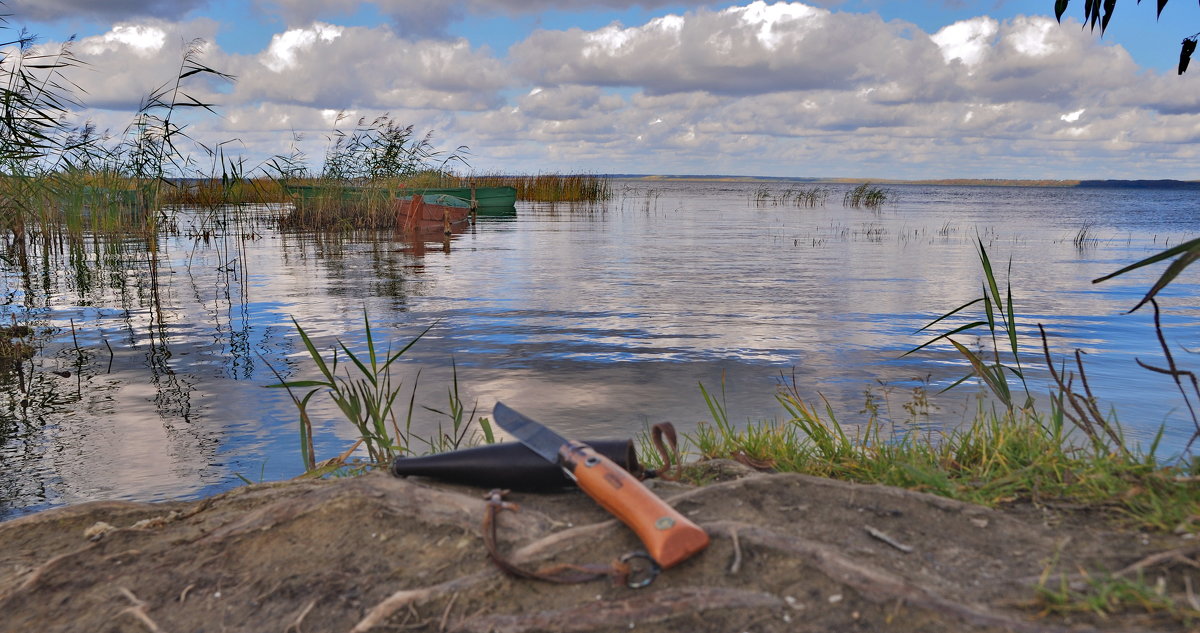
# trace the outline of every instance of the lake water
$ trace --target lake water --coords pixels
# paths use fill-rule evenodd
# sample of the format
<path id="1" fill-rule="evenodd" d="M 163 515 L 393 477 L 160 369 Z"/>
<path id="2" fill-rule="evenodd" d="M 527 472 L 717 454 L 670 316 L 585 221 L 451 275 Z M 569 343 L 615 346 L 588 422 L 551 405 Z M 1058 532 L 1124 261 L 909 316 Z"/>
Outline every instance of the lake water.
<path id="1" fill-rule="evenodd" d="M 878 211 L 843 207 L 844 187 L 833 185 L 826 204 L 812 208 L 755 200 L 760 187 L 778 199 L 793 184 L 617 181 L 615 199 L 592 208 L 521 204 L 515 217 L 485 219 L 448 243 L 416 247 L 380 234 L 335 238 L 276 231 L 258 218 L 278 211 L 268 208 L 176 213 L 179 230 L 162 232 L 153 254 L 143 241 L 81 240 L 34 246 L 23 263 L 4 251 L 0 320 L 31 324 L 38 333 L 38 355 L 5 378 L 0 425 L 0 519 L 51 506 L 104 498 L 151 500 L 199 497 L 254 481 L 288 478 L 301 473 L 296 408 L 283 390 L 265 388 L 279 372 L 291 380 L 318 376 L 293 326 L 293 318 L 326 350 L 336 340 L 362 351 L 364 310 L 380 345 L 389 340 L 397 348 L 431 325 L 433 329 L 404 356 L 395 375 L 409 388 L 420 371 L 416 403 L 442 410 L 456 369 L 462 399 L 484 416 L 498 399 L 570 435 L 583 438 L 630 437 L 655 422 L 672 421 L 686 432 L 710 416 L 698 386 L 723 394 L 730 418 L 738 423 L 783 417 L 774 395 L 784 379 L 808 399 L 827 398 L 843 423 L 860 423 L 868 389 L 898 429 L 953 427 L 975 411 L 979 389 L 972 381 L 933 398 L 929 415 L 915 418 L 903 407 L 916 386 L 935 393 L 970 370 L 964 359 L 945 344 L 900 356 L 929 337 L 916 329 L 982 293 L 976 242 L 982 240 L 1004 284 L 1008 262 L 1031 392 L 1043 400 L 1048 390 L 1035 327 L 1044 323 L 1057 356 L 1084 349 L 1089 379 L 1103 409 L 1113 407 L 1131 441 L 1145 445 L 1165 424 L 1160 456 L 1179 455 L 1195 429 L 1170 378 L 1138 368 L 1134 359 L 1164 365 L 1148 309 L 1126 315 L 1161 271 L 1161 265 L 1096 285 L 1091 280 L 1200 233 L 1195 191 L 921 186 L 891 186 L 891 201 Z M 1180 363 L 1195 368 L 1200 316 L 1195 267 L 1162 293 L 1163 321 Z M 323 395 L 312 403 L 319 460 L 349 448 L 354 430 Z M 446 418 L 417 407 L 414 429 L 428 435 Z"/>

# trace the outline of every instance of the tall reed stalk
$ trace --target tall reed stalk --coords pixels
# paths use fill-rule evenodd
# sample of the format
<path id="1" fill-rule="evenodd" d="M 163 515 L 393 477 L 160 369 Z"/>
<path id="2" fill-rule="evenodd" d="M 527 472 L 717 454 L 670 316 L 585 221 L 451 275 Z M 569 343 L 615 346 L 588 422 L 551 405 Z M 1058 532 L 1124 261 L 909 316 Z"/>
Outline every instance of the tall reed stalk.
<path id="1" fill-rule="evenodd" d="M 406 389 L 403 382 L 395 379 L 393 370 L 405 354 L 437 324 L 431 325 L 393 353 L 391 346 L 379 347 L 364 309 L 365 348 L 357 353 L 338 339 L 327 360 L 298 322 L 293 322 L 305 349 L 322 377 L 314 380 L 286 380 L 276 372 L 280 382 L 269 387 L 286 389 L 299 414 L 299 437 L 302 459 L 306 473 L 320 475 L 345 466 L 349 457 L 361 445 L 367 453 L 367 467 L 383 466 L 399 456 L 451 450 L 481 442 L 490 443 L 495 441 L 494 431 L 486 418 L 475 419 L 476 410 L 473 406 L 469 413 L 461 397 L 456 365 L 452 363 L 453 381 L 447 392 L 446 409 L 422 405 L 424 410 L 440 415 L 436 432 L 425 438 L 413 429 L 419 371 L 413 372 L 411 389 Z M 314 430 L 309 408 L 313 398 L 322 393 L 327 394 L 343 415 L 358 431 L 358 441 L 338 457 L 320 462 L 316 458 Z M 448 428 L 440 422 L 442 416 L 449 420 Z M 407 394 L 407 404 L 400 399 Z"/>
<path id="2" fill-rule="evenodd" d="M 973 376 L 978 377 L 994 396 L 1010 411 L 1017 407 L 1028 408 L 1034 403 L 1025 379 L 1018 343 L 1017 317 L 1014 310 L 1011 284 L 1006 284 L 1002 295 L 989 257 L 982 240 L 977 238 L 977 252 L 984 277 L 982 284 L 982 296 L 971 300 L 933 320 L 917 332 L 922 332 L 975 306 L 982 305 L 982 317 L 951 329 L 906 352 L 906 356 L 940 341 L 948 342 L 970 363 L 972 371 L 945 389 L 949 390 Z M 973 351 L 952 337 L 956 335 L 981 332 L 990 343 L 991 351 L 990 356 Z M 1009 379 L 1010 375 L 1016 378 L 1025 394 L 1023 402 L 1019 405 L 1014 398 L 1013 386 Z M 1010 258 L 1009 271 L 1010 278 L 1012 262 Z"/>

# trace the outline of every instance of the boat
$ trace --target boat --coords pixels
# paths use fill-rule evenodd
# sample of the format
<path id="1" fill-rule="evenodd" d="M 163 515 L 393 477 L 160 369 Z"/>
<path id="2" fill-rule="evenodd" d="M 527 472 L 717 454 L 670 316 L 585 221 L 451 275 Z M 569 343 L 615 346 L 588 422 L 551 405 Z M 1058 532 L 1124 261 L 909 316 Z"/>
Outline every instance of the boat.
<path id="1" fill-rule="evenodd" d="M 427 196 L 432 195 L 448 195 L 473 203 L 474 208 L 479 212 L 486 214 L 492 212 L 503 213 L 515 208 L 517 193 L 516 187 L 507 186 L 485 187 L 471 187 L 440 188 L 413 188 L 410 193 L 419 193 Z"/>
<path id="2" fill-rule="evenodd" d="M 428 201 L 429 196 L 451 196 L 465 201 L 479 213 L 504 215 L 512 212 L 515 208 L 517 193 L 516 187 L 506 186 L 487 187 L 409 188 L 388 188 L 335 183 L 302 184 L 288 183 L 283 186 L 288 193 L 302 200 L 329 199 L 349 201 L 356 201 L 377 196 L 405 198 L 418 194 L 425 196 Z"/>
<path id="3" fill-rule="evenodd" d="M 295 198 L 308 202 L 316 200 L 330 200 L 357 201 L 369 196 L 372 192 L 377 191 L 383 194 L 384 190 L 373 190 L 356 185 L 335 183 L 303 184 L 287 183 L 282 186 L 286 192 Z"/>
<path id="4" fill-rule="evenodd" d="M 398 229 L 408 232 L 430 233 L 439 231 L 448 236 L 457 228 L 465 227 L 471 220 L 471 208 L 470 203 L 454 196 L 438 194 L 428 196 L 420 194 L 394 199 L 393 206 L 396 216 L 396 225 Z"/>

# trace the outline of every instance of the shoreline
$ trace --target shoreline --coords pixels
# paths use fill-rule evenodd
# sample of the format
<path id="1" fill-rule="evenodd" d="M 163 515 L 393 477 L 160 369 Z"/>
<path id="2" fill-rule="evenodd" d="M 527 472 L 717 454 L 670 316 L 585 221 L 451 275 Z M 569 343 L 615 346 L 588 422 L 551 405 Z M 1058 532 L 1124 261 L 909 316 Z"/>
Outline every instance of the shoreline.
<path id="1" fill-rule="evenodd" d="M 1107 507 L 1084 508 L 1044 501 L 995 509 L 898 488 L 792 474 L 763 474 L 726 459 L 706 463 L 711 483 L 697 487 L 655 479 L 649 487 L 708 531 L 713 541 L 705 551 L 662 573 L 650 587 L 635 590 L 604 579 L 581 585 L 555 585 L 504 576 L 488 559 L 483 542 L 484 490 L 375 473 L 351 478 L 256 484 L 195 502 L 134 503 L 95 502 L 47 511 L 0 524 L 0 587 L 1 631 L 205 630 L 417 631 L 644 631 L 749 630 L 784 633 L 797 630 L 885 630 L 897 633 L 980 631 L 1138 631 L 1174 633 L 1189 631 L 1200 611 L 1187 606 L 1192 568 L 1175 563 L 1200 553 L 1194 537 L 1114 528 Z M 511 559 L 530 568 L 548 563 L 603 563 L 640 547 L 632 533 L 577 490 L 559 493 L 509 495 L 521 509 L 500 514 L 498 548 Z M 1116 583 L 1160 601 L 1143 607 L 1136 600 L 1086 605 L 1089 596 Z"/>

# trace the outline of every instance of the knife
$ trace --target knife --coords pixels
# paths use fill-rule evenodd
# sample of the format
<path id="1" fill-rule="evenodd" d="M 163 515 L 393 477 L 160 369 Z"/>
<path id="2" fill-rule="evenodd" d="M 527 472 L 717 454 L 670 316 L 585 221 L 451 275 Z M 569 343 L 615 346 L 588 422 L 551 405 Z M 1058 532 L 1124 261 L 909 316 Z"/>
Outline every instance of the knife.
<path id="1" fill-rule="evenodd" d="M 498 402 L 494 409 L 495 423 L 543 459 L 561 466 L 566 474 L 586 493 L 635 532 L 651 557 L 664 569 L 678 564 L 709 545 L 709 537 L 706 532 L 656 496 L 639 481 L 611 460 L 581 442 L 568 440 L 541 424 Z"/>

